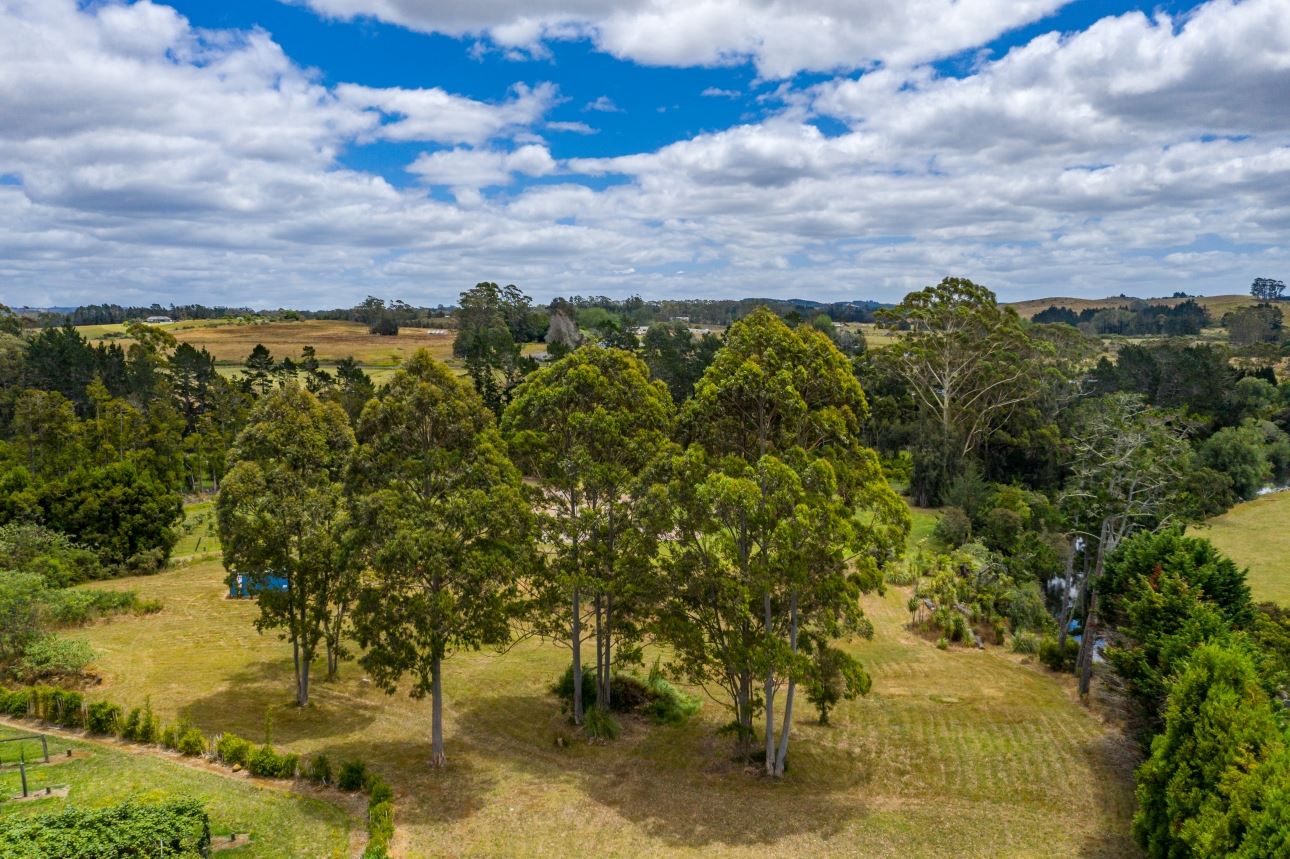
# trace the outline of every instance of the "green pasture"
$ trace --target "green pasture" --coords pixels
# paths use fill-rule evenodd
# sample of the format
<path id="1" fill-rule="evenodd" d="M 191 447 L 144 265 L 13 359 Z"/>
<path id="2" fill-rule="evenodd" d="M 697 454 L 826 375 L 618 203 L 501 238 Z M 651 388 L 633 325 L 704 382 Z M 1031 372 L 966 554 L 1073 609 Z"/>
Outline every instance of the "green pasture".
<path id="1" fill-rule="evenodd" d="M 294 857 L 348 857 L 351 826 L 361 830 L 361 822 L 351 821 L 351 812 L 323 798 L 296 793 L 279 785 L 263 786 L 246 777 L 205 770 L 170 753 L 152 753 L 121 743 L 71 741 L 50 737 L 52 764 L 33 764 L 27 768 L 28 789 L 36 794 L 48 787 L 69 787 L 67 797 L 53 796 L 20 802 L 12 800 L 22 789 L 18 769 L 0 765 L 0 824 L 0 835 L 7 817 L 54 812 L 69 804 L 90 808 L 115 804 L 134 797 L 145 801 L 183 794 L 200 800 L 210 815 L 215 842 L 227 841 L 229 834 L 250 835 L 250 843 L 240 848 L 219 852 L 219 856 L 265 859 L 290 859 Z M 35 727 L 0 725 L 0 739 L 33 733 Z M 9 743 L 0 743 L 0 762 L 10 763 Z M 26 752 L 39 751 L 39 743 L 26 742 Z M 70 747 L 73 758 L 64 757 Z"/>

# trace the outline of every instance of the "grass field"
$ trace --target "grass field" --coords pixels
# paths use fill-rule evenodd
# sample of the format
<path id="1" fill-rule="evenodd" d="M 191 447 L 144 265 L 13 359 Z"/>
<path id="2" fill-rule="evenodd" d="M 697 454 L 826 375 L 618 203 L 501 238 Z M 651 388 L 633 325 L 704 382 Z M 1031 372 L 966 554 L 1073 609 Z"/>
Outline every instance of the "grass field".
<path id="1" fill-rule="evenodd" d="M 219 552 L 221 548 L 216 525 L 216 514 L 213 500 L 184 505 L 185 519 L 180 528 L 180 538 L 172 551 L 172 558 L 179 559 L 201 554 Z"/>
<path id="2" fill-rule="evenodd" d="M 181 341 L 208 350 L 222 366 L 241 365 L 256 345 L 261 344 L 268 348 L 275 359 L 289 357 L 298 361 L 305 346 L 313 345 L 320 362 L 331 365 L 343 358 L 352 357 L 364 367 L 395 367 L 420 348 L 428 348 L 435 357 L 444 360 L 451 356 L 452 333 L 430 334 L 428 329 L 402 328 L 397 336 L 371 335 L 363 323 L 331 320 L 311 320 L 276 322 L 239 322 L 228 320 L 203 320 L 163 326 Z M 94 342 L 122 335 L 125 327 L 118 325 L 82 326 L 81 332 Z"/>
<path id="3" fill-rule="evenodd" d="M 1240 565 L 1248 568 L 1248 579 L 1255 599 L 1272 601 L 1290 606 L 1290 492 L 1279 492 L 1240 504 L 1209 522 L 1207 527 L 1194 532 L 1211 540 L 1217 547 Z"/>
<path id="4" fill-rule="evenodd" d="M 54 757 L 53 763 L 28 767 L 28 785 L 35 792 L 50 786 L 69 786 L 67 798 L 52 797 L 21 802 L 0 802 L 0 822 L 11 816 L 47 813 L 71 804 L 84 808 L 111 805 L 132 797 L 147 800 L 178 794 L 191 796 L 202 801 L 211 818 L 213 836 L 218 843 L 233 833 L 251 835 L 250 843 L 245 847 L 219 852 L 220 856 L 263 859 L 297 857 L 343 857 L 350 854 L 351 812 L 320 798 L 300 795 L 278 787 L 260 787 L 248 779 L 206 771 L 178 760 L 147 753 L 123 744 L 72 741 L 50 737 L 50 754 L 61 755 L 68 747 L 74 751 L 73 759 Z M 0 791 L 6 798 L 20 793 L 20 777 L 15 768 L 0 769 Z M 31 729 L 0 726 L 0 738 L 32 733 Z M 5 761 L 11 760 L 13 743 L 2 743 L 0 749 Z M 39 748 L 38 743 L 27 743 L 28 761 Z"/>
<path id="5" fill-rule="evenodd" d="M 565 650 L 527 641 L 505 654 L 483 653 L 453 657 L 445 667 L 448 770 L 429 771 L 429 703 L 375 691 L 349 663 L 339 683 L 316 683 L 310 709 L 292 708 L 289 649 L 274 636 L 253 631 L 254 603 L 224 600 L 223 569 L 214 561 L 151 576 L 95 585 L 131 589 L 164 602 L 163 612 L 144 618 L 122 617 L 83 631 L 100 653 L 101 694 L 128 705 L 150 698 L 164 719 L 188 717 L 207 730 L 229 729 L 260 740 L 267 711 L 272 712 L 275 742 L 300 752 L 325 751 L 336 759 L 360 755 L 391 781 L 397 791 L 395 848 L 401 856 L 675 856 L 1020 857 L 1136 855 L 1127 836 L 1133 805 L 1130 755 L 1123 740 L 1077 704 L 1068 683 L 1001 651 L 941 651 L 905 629 L 907 588 L 866 600 L 877 638 L 855 646 L 875 678 L 872 695 L 837 708 L 830 728 L 815 726 L 813 708 L 803 700 L 796 717 L 790 774 L 779 784 L 750 775 L 730 759 L 728 741 L 713 735 L 724 714 L 711 700 L 691 723 L 674 728 L 627 721 L 622 738 L 610 745 L 556 744 L 568 730 L 547 687 L 567 662 Z"/>
<path id="6" fill-rule="evenodd" d="M 1097 299 L 1062 297 L 1052 297 L 1010 303 L 1022 317 L 1028 319 L 1051 306 L 1066 307 L 1078 313 L 1087 308 L 1100 309 L 1118 307 L 1126 304 L 1131 300 L 1120 297 L 1112 297 Z M 1249 306 L 1257 303 L 1255 299 L 1248 295 L 1233 295 L 1203 296 L 1194 298 L 1201 306 L 1206 308 L 1216 323 L 1226 313 L 1243 306 Z M 1146 298 L 1146 302 L 1172 306 L 1187 300 L 1186 298 Z"/>

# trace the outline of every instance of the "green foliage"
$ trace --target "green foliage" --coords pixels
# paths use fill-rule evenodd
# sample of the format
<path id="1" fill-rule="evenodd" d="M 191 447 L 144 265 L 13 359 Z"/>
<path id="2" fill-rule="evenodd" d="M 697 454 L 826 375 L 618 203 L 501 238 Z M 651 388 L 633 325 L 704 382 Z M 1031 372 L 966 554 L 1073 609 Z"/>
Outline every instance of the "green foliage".
<path id="1" fill-rule="evenodd" d="M 92 647 L 85 640 L 64 638 L 45 634 L 27 646 L 15 669 L 15 673 L 25 681 L 30 682 L 48 678 L 71 677 L 81 674 L 86 667 L 96 657 Z"/>
<path id="2" fill-rule="evenodd" d="M 102 571 L 97 557 L 91 550 L 74 542 L 65 535 L 40 525 L 22 522 L 10 522 L 0 526 L 0 570 L 18 570 L 40 574 L 49 588 L 60 588 L 101 577 Z"/>
<path id="3" fill-rule="evenodd" d="M 155 803 L 144 803 L 133 800 L 103 809 L 83 809 L 72 806 L 56 813 L 25 817 L 9 817 L 0 823 L 0 859 L 120 859 L 124 857 L 203 857 L 208 855 L 211 839 L 208 815 L 198 801 L 186 798 L 174 798 Z"/>
<path id="4" fill-rule="evenodd" d="M 312 756 L 307 760 L 303 770 L 303 776 L 312 783 L 320 785 L 332 785 L 334 775 L 331 762 L 327 755 L 319 753 Z"/>
<path id="5" fill-rule="evenodd" d="M 87 712 L 86 727 L 90 733 L 105 735 L 115 735 L 120 732 L 122 725 L 122 707 L 107 701 L 99 701 L 89 705 Z"/>
<path id="6" fill-rule="evenodd" d="M 118 591 L 78 589 L 64 589 L 46 592 L 41 602 L 41 614 L 48 624 L 58 626 L 82 626 L 100 618 L 126 612 L 132 612 L 140 614 L 153 613 L 160 609 L 160 603 L 153 601 L 141 601 L 135 591 Z"/>
<path id="7" fill-rule="evenodd" d="M 251 742 L 226 731 L 218 737 L 215 743 L 215 751 L 218 758 L 228 766 L 239 766 L 247 769 L 254 747 Z"/>
<path id="8" fill-rule="evenodd" d="M 183 517 L 181 497 L 150 471 L 128 460 L 98 467 L 80 466 L 61 480 L 49 483 L 42 502 L 48 526 L 73 535 L 97 553 L 104 564 L 131 574 L 156 572 L 163 566 L 178 536 L 176 527 Z"/>
<path id="9" fill-rule="evenodd" d="M 657 722 L 667 724 L 681 724 L 701 708 L 699 700 L 682 692 L 664 678 L 657 663 L 645 680 L 623 673 L 613 673 L 611 680 L 611 711 L 647 715 Z M 573 673 L 571 664 L 551 688 L 551 692 L 560 698 L 565 711 L 571 710 L 573 694 Z M 596 707 L 598 691 L 593 668 L 587 666 L 584 670 L 583 693 L 585 706 L 588 710 Z"/>
<path id="10" fill-rule="evenodd" d="M 248 759 L 246 768 L 253 775 L 262 777 L 287 779 L 295 777 L 299 761 L 299 756 L 291 753 L 277 753 L 270 744 L 266 744 L 253 751 Z"/>
<path id="11" fill-rule="evenodd" d="M 1244 572 L 1205 539 L 1184 535 L 1178 527 L 1154 533 L 1141 532 L 1124 540 L 1108 558 L 1104 575 L 1098 586 L 1108 616 L 1117 619 L 1122 613 L 1121 601 L 1141 578 L 1154 579 L 1163 569 L 1171 572 L 1196 591 L 1197 598 L 1214 603 L 1233 627 L 1239 629 L 1247 628 L 1254 619 L 1254 608 Z"/>
<path id="12" fill-rule="evenodd" d="M 367 781 L 368 771 L 365 762 L 359 759 L 351 759 L 341 763 L 337 783 L 338 788 L 345 791 L 357 791 L 363 789 Z"/>
<path id="13" fill-rule="evenodd" d="M 1030 655 L 1038 654 L 1042 638 L 1034 632 L 1025 631 L 1014 634 L 1011 643 L 1011 648 L 1012 652 Z"/>
<path id="14" fill-rule="evenodd" d="M 23 689 L 6 691 L 0 698 L 0 713 L 15 718 L 22 718 L 28 715 L 30 703 L 30 691 Z"/>
<path id="15" fill-rule="evenodd" d="M 162 731 L 158 717 L 152 712 L 149 698 L 143 708 L 135 708 L 131 709 L 121 729 L 121 735 L 123 739 L 146 744 L 154 744 L 162 741 Z"/>
<path id="16" fill-rule="evenodd" d="M 647 619 L 661 517 L 651 493 L 648 466 L 667 445 L 675 411 L 664 384 L 650 379 L 646 364 L 628 352 L 591 345 L 582 347 L 528 377 L 503 415 L 502 425 L 517 463 L 540 484 L 539 521 L 546 542 L 553 545 L 533 581 L 536 592 L 530 620 L 542 635 L 571 643 L 582 597 L 597 607 L 592 624 L 602 662 L 594 672 L 603 699 L 612 661 L 639 642 L 642 623 Z M 580 715 L 586 700 L 573 702 L 575 722 Z"/>
<path id="17" fill-rule="evenodd" d="M 369 771 L 365 779 L 364 788 L 369 797 L 369 805 L 393 801 L 393 790 L 386 781 L 374 772 Z"/>
<path id="18" fill-rule="evenodd" d="M 40 620 L 41 605 L 48 594 L 43 577 L 36 573 L 28 573 L 0 571 L 0 670 L 15 665 L 33 644 L 43 636 Z"/>
<path id="19" fill-rule="evenodd" d="M 805 648 L 811 656 L 810 669 L 804 687 L 808 700 L 817 707 L 819 725 L 829 724 L 829 712 L 842 700 L 851 700 L 870 691 L 871 679 L 859 662 L 845 652 L 822 641 L 812 641 L 808 638 L 805 643 L 810 645 Z"/>
<path id="20" fill-rule="evenodd" d="M 1259 783 L 1250 776 L 1265 758 L 1275 755 L 1285 743 L 1250 657 L 1240 650 L 1212 644 L 1197 649 L 1170 692 L 1162 732 L 1152 741 L 1151 756 L 1138 770 L 1137 791 L 1140 808 L 1133 820 L 1133 833 L 1150 859 L 1173 857 L 1227 857 L 1240 850 L 1244 827 L 1239 824 Z M 1284 806 L 1277 812 L 1284 818 Z"/>
<path id="21" fill-rule="evenodd" d="M 363 854 L 363 859 L 385 859 L 388 855 L 389 846 L 394 834 L 393 811 L 393 802 L 387 799 L 382 801 L 370 803 L 368 811 L 368 835 L 369 839 Z"/>
<path id="22" fill-rule="evenodd" d="M 452 652 L 506 641 L 510 635 L 520 573 L 531 563 L 531 509 L 525 497 L 520 473 L 510 462 L 487 407 L 449 369 L 421 349 L 393 377 L 382 397 L 365 407 L 358 431 L 359 443 L 350 472 L 356 539 L 366 550 L 370 569 L 352 615 L 356 637 L 366 651 L 361 661 L 380 687 L 392 692 L 405 673 L 414 679 L 408 692 L 417 698 L 428 694 L 437 702 L 432 709 L 432 742 L 436 763 L 443 763 L 440 665 Z"/>
<path id="23" fill-rule="evenodd" d="M 1040 641 L 1038 647 L 1038 653 L 1040 661 L 1051 670 L 1064 673 L 1073 672 L 1080 645 L 1071 637 L 1067 636 L 1064 649 L 1060 644 L 1059 638 L 1045 635 Z"/>
<path id="24" fill-rule="evenodd" d="M 1199 448 L 1199 461 L 1204 465 L 1227 476 L 1231 484 L 1232 501 L 1251 500 L 1269 483 L 1284 481 L 1290 472 L 1290 438 L 1278 427 L 1270 421 L 1248 420 L 1239 426 L 1223 428 L 1208 438 Z"/>
<path id="25" fill-rule="evenodd" d="M 229 456 L 235 464 L 225 478 L 217 502 L 219 532 L 226 567 L 254 580 L 271 575 L 288 579 L 287 590 L 267 589 L 258 593 L 257 629 L 283 629 L 295 655 L 297 705 L 308 704 L 310 662 L 350 598 L 354 577 L 340 544 L 347 522 L 342 480 L 355 440 L 348 419 L 338 404 L 322 402 L 306 389 L 290 384 L 260 399 Z"/>
<path id="26" fill-rule="evenodd" d="M 618 738 L 621 728 L 617 720 L 609 713 L 599 708 L 593 707 L 588 710 L 585 716 L 584 730 L 589 738 L 607 740 L 614 740 Z"/>
<path id="27" fill-rule="evenodd" d="M 1048 341 L 1030 336 L 1013 308 L 999 306 L 992 291 L 965 279 L 948 277 L 936 285 L 907 295 L 899 306 L 879 312 L 880 322 L 903 333 L 895 343 L 880 352 L 879 361 L 888 374 L 901 380 L 910 392 L 919 420 L 912 493 L 919 506 L 935 506 L 972 456 L 998 434 L 1027 404 L 1038 401 L 1054 349 Z M 953 374 L 944 374 L 944 367 L 954 367 Z"/>
<path id="28" fill-rule="evenodd" d="M 942 511 L 941 515 L 936 524 L 933 534 L 938 541 L 949 548 L 957 548 L 970 540 L 972 535 L 972 526 L 971 521 L 965 511 L 957 507 L 948 507 Z"/>
<path id="29" fill-rule="evenodd" d="M 189 725 L 183 727 L 175 743 L 175 749 L 185 756 L 200 756 L 206 754 L 209 745 L 203 733 L 195 726 Z"/>
<path id="30" fill-rule="evenodd" d="M 1139 576 L 1122 602 L 1123 614 L 1120 630 L 1128 639 L 1128 646 L 1107 648 L 1107 657 L 1141 707 L 1150 728 L 1157 728 L 1169 683 L 1176 670 L 1202 645 L 1212 641 L 1228 641 L 1231 637 L 1231 627 L 1218 606 L 1201 598 L 1202 591 L 1189 585 L 1173 567 L 1167 567 L 1150 578 Z"/>

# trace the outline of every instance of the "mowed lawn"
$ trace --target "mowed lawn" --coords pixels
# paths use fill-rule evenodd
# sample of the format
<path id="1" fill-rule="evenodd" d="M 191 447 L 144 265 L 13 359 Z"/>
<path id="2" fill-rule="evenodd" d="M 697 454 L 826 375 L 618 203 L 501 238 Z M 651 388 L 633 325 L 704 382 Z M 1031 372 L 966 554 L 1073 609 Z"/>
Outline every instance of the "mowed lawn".
<path id="1" fill-rule="evenodd" d="M 1256 600 L 1267 600 L 1290 606 L 1290 492 L 1277 492 L 1237 505 L 1222 515 L 1209 521 L 1207 527 L 1193 530 L 1195 534 L 1207 538 L 1238 564 L 1248 568 L 1248 580 Z"/>
<path id="2" fill-rule="evenodd" d="M 291 857 L 344 857 L 350 854 L 351 828 L 361 828 L 344 808 L 318 797 L 306 796 L 277 787 L 262 787 L 246 777 L 234 777 L 201 769 L 171 757 L 145 752 L 125 744 L 79 742 L 50 737 L 51 764 L 30 765 L 27 772 L 29 789 L 36 793 L 48 786 L 70 788 L 67 798 L 54 796 L 21 802 L 0 802 L 0 824 L 5 818 L 58 811 L 70 804 L 83 808 L 101 807 L 133 798 L 148 801 L 180 794 L 200 799 L 210 816 L 213 839 L 217 842 L 227 841 L 229 834 L 250 835 L 250 843 L 240 848 L 219 852 L 219 856 L 264 859 L 287 859 Z M 21 792 L 19 772 L 12 767 L 0 768 L 0 793 L 7 799 Z M 0 739 L 33 733 L 34 728 L 0 725 Z M 0 759 L 9 764 L 15 755 L 17 743 L 0 743 Z M 25 751 L 28 762 L 40 751 L 39 743 L 26 742 Z M 73 758 L 61 757 L 71 747 Z"/>
<path id="3" fill-rule="evenodd" d="M 118 618 L 83 631 L 100 652 L 101 694 L 129 706 L 150 697 L 163 719 L 189 718 L 211 733 L 226 728 L 260 741 L 269 712 L 275 742 L 303 753 L 324 751 L 337 760 L 360 755 L 391 781 L 397 791 L 395 849 L 403 857 L 719 856 L 960 857 L 1131 856 L 1132 756 L 1122 739 L 1077 704 L 1068 683 L 1001 651 L 940 650 L 905 630 L 907 588 L 865 602 L 876 627 L 876 640 L 854 645 L 874 676 L 873 694 L 837 708 L 831 727 L 818 727 L 812 706 L 799 698 L 789 774 L 781 783 L 763 780 L 731 760 L 729 741 L 714 735 L 727 716 L 712 700 L 690 724 L 669 728 L 629 720 L 619 741 L 603 745 L 556 743 L 570 733 L 548 686 L 567 663 L 567 650 L 531 640 L 505 653 L 455 655 L 445 666 L 448 770 L 429 770 L 429 702 L 378 692 L 348 663 L 340 683 L 316 683 L 310 709 L 292 708 L 289 646 L 252 628 L 254 603 L 226 600 L 220 563 L 206 562 L 152 576 L 95 585 L 136 590 L 165 604 L 159 615 Z"/>

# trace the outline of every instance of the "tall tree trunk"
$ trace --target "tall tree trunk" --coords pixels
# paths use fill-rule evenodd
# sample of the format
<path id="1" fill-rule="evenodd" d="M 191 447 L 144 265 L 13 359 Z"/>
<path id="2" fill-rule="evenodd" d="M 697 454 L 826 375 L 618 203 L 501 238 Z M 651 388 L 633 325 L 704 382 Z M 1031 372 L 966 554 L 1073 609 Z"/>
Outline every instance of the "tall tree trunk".
<path id="1" fill-rule="evenodd" d="M 765 770 L 767 775 L 774 775 L 775 747 L 775 720 L 773 700 L 774 696 L 774 671 L 773 666 L 767 666 L 764 684 L 765 710 Z M 765 632 L 768 639 L 771 635 L 773 622 L 772 617 L 771 598 L 769 592 L 764 592 L 763 601 L 765 625 Z"/>
<path id="2" fill-rule="evenodd" d="M 1062 605 L 1060 617 L 1059 642 L 1059 652 L 1064 652 L 1065 648 L 1070 617 L 1071 602 L 1070 595 L 1074 572 L 1074 547 L 1072 543 L 1068 548 L 1063 584 Z"/>
<path id="3" fill-rule="evenodd" d="M 612 704 L 611 644 L 612 640 L 612 595 L 606 594 L 605 599 L 604 632 L 603 679 L 603 690 L 604 711 L 610 711 Z"/>
<path id="4" fill-rule="evenodd" d="M 299 677 L 298 706 L 302 708 L 308 706 L 310 665 L 310 659 L 302 653 L 300 661 Z"/>
<path id="5" fill-rule="evenodd" d="M 432 747 L 431 766 L 438 768 L 446 765 L 446 758 L 444 747 L 442 719 L 442 700 L 441 656 L 437 652 L 432 655 L 431 664 L 432 694 Z"/>
<path id="6" fill-rule="evenodd" d="M 736 706 L 736 715 L 738 727 L 737 742 L 737 754 L 746 761 L 751 752 L 751 739 L 753 735 L 752 720 L 752 701 L 751 697 L 752 681 L 751 673 L 746 668 L 739 673 L 739 691 Z"/>
<path id="7" fill-rule="evenodd" d="M 582 688 L 581 644 L 581 606 L 579 589 L 574 587 L 572 595 L 572 619 L 571 632 L 573 692 L 573 717 L 575 725 L 582 725 L 584 714 Z"/>
<path id="8" fill-rule="evenodd" d="M 784 774 L 791 725 L 796 681 L 791 672 L 786 693 L 784 718 L 782 725 L 779 746 L 774 765 L 773 776 L 780 777 Z M 790 646 L 793 654 L 797 654 L 798 644 L 798 623 L 797 594 L 795 590 L 790 597 Z"/>
<path id="9" fill-rule="evenodd" d="M 301 672 L 301 663 L 300 648 L 298 640 L 294 636 L 292 640 L 293 658 L 293 664 L 295 676 L 296 690 L 296 700 L 297 706 L 304 706 L 302 699 Z"/>
<path id="10" fill-rule="evenodd" d="M 1079 675 L 1078 692 L 1081 699 L 1086 698 L 1090 690 L 1094 645 L 1094 640 L 1097 632 L 1098 620 L 1097 616 L 1098 598 L 1098 593 L 1095 588 L 1092 594 L 1089 611 L 1083 632 L 1080 653 L 1077 659 L 1077 668 Z"/>
<path id="11" fill-rule="evenodd" d="M 596 658 L 595 682 L 597 695 L 596 700 L 596 708 L 605 713 L 609 707 L 604 695 L 605 680 L 604 675 L 604 647 L 603 608 L 602 595 L 598 593 L 594 596 L 595 626 Z"/>

